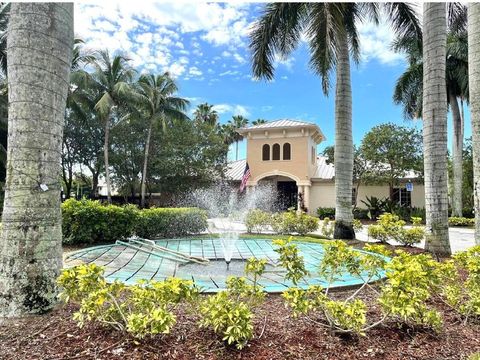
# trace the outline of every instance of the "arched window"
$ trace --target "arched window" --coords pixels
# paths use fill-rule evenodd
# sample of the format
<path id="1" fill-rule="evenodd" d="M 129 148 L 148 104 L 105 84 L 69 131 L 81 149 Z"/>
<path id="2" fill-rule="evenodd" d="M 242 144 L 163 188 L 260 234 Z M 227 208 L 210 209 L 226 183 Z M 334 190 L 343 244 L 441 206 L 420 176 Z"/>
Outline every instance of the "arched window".
<path id="1" fill-rule="evenodd" d="M 263 161 L 267 161 L 270 160 L 270 146 L 268 144 L 264 144 L 262 148 L 262 159 Z"/>
<path id="2" fill-rule="evenodd" d="M 272 148 L 272 160 L 280 160 L 280 145 L 278 144 L 274 144 Z"/>
<path id="3" fill-rule="evenodd" d="M 291 147 L 290 143 L 285 143 L 283 146 L 283 160 L 291 160 Z"/>

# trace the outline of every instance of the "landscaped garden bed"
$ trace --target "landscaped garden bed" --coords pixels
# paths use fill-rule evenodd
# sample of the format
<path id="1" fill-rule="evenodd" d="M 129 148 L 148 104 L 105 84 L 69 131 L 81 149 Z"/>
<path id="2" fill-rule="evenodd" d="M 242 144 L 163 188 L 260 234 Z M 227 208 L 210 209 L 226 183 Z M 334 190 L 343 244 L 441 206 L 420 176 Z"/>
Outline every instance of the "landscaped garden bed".
<path id="1" fill-rule="evenodd" d="M 434 307 L 440 310 L 444 320 L 443 330 L 437 334 L 429 330 L 406 327 L 399 328 L 394 324 L 387 324 L 369 331 L 367 336 L 338 336 L 305 320 L 292 318 L 290 311 L 284 307 L 284 300 L 278 295 L 268 295 L 265 301 L 256 311 L 255 324 L 255 336 L 243 350 L 237 350 L 233 347 L 226 347 L 223 343 L 212 331 L 198 328 L 195 320 L 190 316 L 178 316 L 176 325 L 170 334 L 142 340 L 135 340 L 129 336 L 99 325 L 89 324 L 80 329 L 72 319 L 72 313 L 76 310 L 76 306 L 60 306 L 49 314 L 17 320 L 9 320 L 0 327 L 0 359 L 6 359 L 199 359 L 407 359 L 466 359 L 471 354 L 480 351 L 479 325 L 471 324 L 464 325 L 454 312 L 441 302 L 433 302 Z M 352 291 L 335 293 L 335 297 L 344 298 L 350 295 Z M 371 307 L 371 317 L 379 317 L 379 310 Z M 361 296 L 367 303 L 373 295 L 368 292 Z"/>

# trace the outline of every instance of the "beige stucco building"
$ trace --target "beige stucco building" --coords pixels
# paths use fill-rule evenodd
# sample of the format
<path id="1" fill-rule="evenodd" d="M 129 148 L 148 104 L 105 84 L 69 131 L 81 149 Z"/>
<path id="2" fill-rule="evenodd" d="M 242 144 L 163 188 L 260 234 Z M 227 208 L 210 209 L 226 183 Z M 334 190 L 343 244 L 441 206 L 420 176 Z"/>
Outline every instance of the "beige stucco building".
<path id="1" fill-rule="evenodd" d="M 313 214 L 318 207 L 335 207 L 335 170 L 333 164 L 327 164 L 325 157 L 317 155 L 317 147 L 325 138 L 319 127 L 312 123 L 290 120 L 279 120 L 258 125 L 243 128 L 238 131 L 243 135 L 247 145 L 246 160 L 241 160 L 230 163 L 227 176 L 231 181 L 240 181 L 244 172 L 247 161 L 252 174 L 247 183 L 247 191 L 255 191 L 255 187 L 263 183 L 268 182 L 277 188 L 283 208 L 304 206 L 308 212 Z M 413 174 L 401 180 L 398 186 L 394 191 L 394 199 L 402 205 L 424 208 L 424 185 Z M 389 185 L 365 185 L 361 184 L 358 189 L 357 206 L 361 208 L 367 196 L 374 196 L 378 198 L 387 198 L 390 194 Z M 406 183 L 412 183 L 413 191 L 407 191 Z M 355 183 L 351 193 L 353 200 L 356 189 Z"/>

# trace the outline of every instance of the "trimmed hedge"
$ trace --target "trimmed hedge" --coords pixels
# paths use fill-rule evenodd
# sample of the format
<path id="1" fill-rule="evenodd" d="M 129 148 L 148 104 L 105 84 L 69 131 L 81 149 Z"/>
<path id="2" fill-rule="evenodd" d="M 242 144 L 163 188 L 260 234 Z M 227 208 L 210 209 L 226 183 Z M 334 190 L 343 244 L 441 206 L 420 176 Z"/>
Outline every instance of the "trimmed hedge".
<path id="1" fill-rule="evenodd" d="M 62 218 L 63 242 L 67 244 L 79 244 L 84 243 L 89 244 L 101 242 L 112 242 L 130 237 L 134 234 L 146 238 L 171 237 L 199 233 L 207 229 L 207 216 L 206 212 L 197 208 L 156 208 L 139 210 L 135 205 L 118 206 L 114 205 L 103 205 L 97 201 L 68 199 L 62 205 Z"/>
<path id="2" fill-rule="evenodd" d="M 448 222 L 449 222 L 449 226 L 455 226 L 466 227 L 475 226 L 475 220 L 474 218 L 456 217 L 449 217 Z"/>

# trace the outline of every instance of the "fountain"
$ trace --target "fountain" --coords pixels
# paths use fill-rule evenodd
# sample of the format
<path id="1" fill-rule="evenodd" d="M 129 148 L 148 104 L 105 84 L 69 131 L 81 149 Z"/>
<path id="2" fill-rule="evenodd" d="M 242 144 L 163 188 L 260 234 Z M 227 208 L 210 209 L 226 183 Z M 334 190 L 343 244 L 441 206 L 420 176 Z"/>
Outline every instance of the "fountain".
<path id="1" fill-rule="evenodd" d="M 239 238 L 240 233 L 245 232 L 246 228 L 243 224 L 245 218 L 249 210 L 262 206 L 265 207 L 272 203 L 272 199 L 276 198 L 275 191 L 272 186 L 265 185 L 256 187 L 257 190 L 241 195 L 236 189 L 220 184 L 210 189 L 202 189 L 192 192 L 185 201 L 187 204 L 197 206 L 205 209 L 209 212 L 208 227 L 209 233 L 220 235 L 220 241 L 224 259 L 226 264 L 226 269 L 228 272 L 236 247 L 235 245 Z"/>

